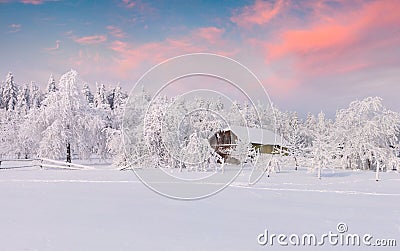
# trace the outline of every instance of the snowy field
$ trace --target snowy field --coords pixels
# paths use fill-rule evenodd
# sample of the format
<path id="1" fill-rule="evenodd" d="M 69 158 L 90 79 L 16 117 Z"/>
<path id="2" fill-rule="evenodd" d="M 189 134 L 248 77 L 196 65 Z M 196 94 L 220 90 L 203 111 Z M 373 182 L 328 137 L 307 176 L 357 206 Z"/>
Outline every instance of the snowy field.
<path id="1" fill-rule="evenodd" d="M 374 172 L 362 172 L 337 170 L 323 172 L 322 179 L 318 179 L 304 169 L 297 171 L 286 169 L 269 177 L 264 177 L 255 187 L 248 187 L 246 182 L 250 171 L 245 169 L 237 180 L 224 190 L 216 195 L 202 200 L 192 201 L 179 201 L 163 197 L 150 190 L 139 181 L 132 171 L 107 170 L 107 166 L 102 166 L 94 170 L 42 170 L 34 168 L 0 170 L 0 198 L 1 202 L 0 227 L 0 250 L 219 250 L 273 250 L 285 248 L 291 250 L 301 249 L 308 250 L 365 249 L 365 247 L 332 246 L 328 243 L 320 247 L 298 246 L 281 247 L 277 244 L 262 246 L 258 244 L 257 237 L 267 229 L 270 233 L 291 235 L 307 233 L 321 235 L 330 231 L 337 232 L 337 223 L 346 223 L 350 234 L 370 234 L 376 238 L 397 239 L 397 247 L 370 247 L 365 250 L 397 250 L 400 243 L 400 174 L 396 172 L 381 173 L 381 181 L 375 182 Z"/>

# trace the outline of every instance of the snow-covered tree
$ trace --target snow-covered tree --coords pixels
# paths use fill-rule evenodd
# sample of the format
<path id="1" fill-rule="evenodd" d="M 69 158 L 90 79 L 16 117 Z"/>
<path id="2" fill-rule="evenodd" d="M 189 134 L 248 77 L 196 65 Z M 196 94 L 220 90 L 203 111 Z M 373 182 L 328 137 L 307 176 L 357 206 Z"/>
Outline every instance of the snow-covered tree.
<path id="1" fill-rule="evenodd" d="M 46 93 L 55 92 L 58 90 L 56 82 L 53 76 L 53 74 L 51 74 L 48 81 L 46 89 Z"/>
<path id="2" fill-rule="evenodd" d="M 30 108 L 30 96 L 29 87 L 26 85 L 24 85 L 21 89 L 20 87 L 17 98 L 17 103 L 16 107 L 17 113 L 21 114 L 22 115 L 26 115 L 28 111 Z"/>
<path id="3" fill-rule="evenodd" d="M 299 162 L 299 158 L 304 156 L 304 140 L 303 129 L 300 121 L 297 115 L 297 113 L 294 113 L 290 119 L 288 126 L 288 128 L 285 134 L 285 137 L 288 143 L 287 148 L 287 153 L 291 156 L 292 156 L 295 162 L 295 170 L 297 170 L 299 165 L 298 160 Z"/>
<path id="4" fill-rule="evenodd" d="M 84 81 L 83 86 L 81 91 L 84 96 L 86 100 L 89 104 L 93 103 L 94 98 L 93 94 L 92 94 L 88 83 Z"/>
<path id="5" fill-rule="evenodd" d="M 128 96 L 122 89 L 118 84 L 117 87 L 113 88 L 113 92 L 114 92 L 113 96 L 112 111 L 112 123 L 111 127 L 116 129 L 120 129 L 122 124 L 122 119 L 123 119 L 125 103 L 126 103 Z"/>
<path id="6" fill-rule="evenodd" d="M 281 160 L 275 156 L 271 156 L 267 154 L 260 154 L 256 156 L 256 160 L 255 165 L 256 163 L 256 168 L 258 168 L 267 173 L 267 177 L 270 177 L 271 173 L 275 173 L 280 172 L 281 166 Z"/>
<path id="7" fill-rule="evenodd" d="M 223 111 L 224 109 L 224 105 L 222 100 L 220 96 L 217 96 L 219 97 L 215 100 L 211 100 L 209 107 L 210 110 L 214 112 L 217 112 L 218 113 Z"/>
<path id="8" fill-rule="evenodd" d="M 240 103 L 236 101 L 233 101 L 229 111 L 227 115 L 227 119 L 230 125 L 245 126 L 245 120 L 242 111 Z"/>
<path id="9" fill-rule="evenodd" d="M 275 131 L 276 124 L 276 120 L 275 109 L 269 104 L 262 103 L 260 100 L 258 103 L 257 101 L 257 110 L 260 118 L 260 122 L 263 129 L 266 129 L 270 130 Z"/>
<path id="10" fill-rule="evenodd" d="M 318 115 L 317 123 L 314 131 L 313 140 L 314 138 L 311 153 L 313 160 L 313 164 L 312 169 L 317 171 L 318 178 L 321 178 L 321 173 L 322 169 L 326 168 L 331 163 L 333 156 L 332 157 L 335 147 L 335 145 L 332 139 L 331 128 L 331 122 L 325 119 L 325 115 L 322 111 Z"/>
<path id="11" fill-rule="evenodd" d="M 148 148 L 145 139 L 145 134 L 144 125 L 145 117 L 151 97 L 142 87 L 140 92 L 132 94 L 128 99 L 125 105 L 125 111 L 122 122 L 123 126 L 123 131 L 119 130 L 115 132 L 108 131 L 111 137 L 108 141 L 108 149 L 117 154 L 114 158 L 117 162 L 117 165 L 123 166 L 131 164 L 136 164 L 136 161 L 144 156 L 148 155 Z M 119 139 L 123 139 L 124 144 L 121 146 Z"/>
<path id="12" fill-rule="evenodd" d="M 181 153 L 182 159 L 186 167 L 190 169 L 195 169 L 197 172 L 199 169 L 199 167 L 204 170 L 205 166 L 204 166 L 207 162 L 207 161 L 210 157 L 211 152 L 213 152 L 213 151 L 210 146 L 207 139 L 202 138 L 198 137 L 196 133 L 194 133 L 190 135 L 188 145 L 182 148 Z"/>
<path id="13" fill-rule="evenodd" d="M 251 103 L 246 100 L 243 104 L 242 113 L 244 117 L 244 118 L 246 124 L 244 125 L 251 128 L 259 128 L 261 125 L 260 118 L 257 110 L 255 106 Z"/>
<path id="14" fill-rule="evenodd" d="M 120 85 L 118 84 L 113 90 L 114 94 L 113 95 L 113 102 L 112 109 L 118 109 L 122 108 L 125 103 L 128 96 L 122 89 Z"/>
<path id="15" fill-rule="evenodd" d="M 303 126 L 304 132 L 304 141 L 303 143 L 305 148 L 310 148 L 312 145 L 313 138 L 316 122 L 317 124 L 316 119 L 314 115 L 310 113 L 308 113 Z"/>
<path id="16" fill-rule="evenodd" d="M 154 158 L 155 158 L 159 166 L 164 165 L 169 162 L 170 158 L 169 159 L 168 149 L 166 149 L 166 146 L 163 141 L 162 131 L 162 127 L 163 119 L 165 118 L 166 110 L 168 106 L 168 102 L 166 97 L 160 97 L 153 99 L 145 111 L 144 118 L 144 129 L 143 133 L 146 144 L 149 150 L 149 154 Z"/>
<path id="17" fill-rule="evenodd" d="M 20 119 L 18 122 L 18 130 L 16 138 L 15 150 L 17 157 L 27 158 L 32 157 L 37 157 L 39 146 L 40 140 L 42 136 L 40 132 L 43 130 L 36 130 L 35 125 L 30 118 L 29 112 L 25 119 Z M 35 113 L 31 111 L 33 115 Z"/>
<path id="18" fill-rule="evenodd" d="M 390 156 L 396 156 L 394 149 L 398 141 L 398 134 L 400 122 L 399 114 L 386 109 L 382 104 L 382 99 L 378 97 L 370 97 L 363 100 L 352 102 L 348 108 L 338 111 L 336 119 L 337 136 L 339 140 L 340 150 L 340 155 L 345 167 L 354 168 L 370 169 L 377 168 L 378 163 L 382 162 L 381 168 L 385 167 Z"/>
<path id="19" fill-rule="evenodd" d="M 250 143 L 244 139 L 237 139 L 235 143 L 237 145 L 231 150 L 230 155 L 230 156 L 239 161 L 241 165 L 248 160 L 250 154 L 252 154 L 254 150 Z"/>
<path id="20" fill-rule="evenodd" d="M 9 156 L 13 158 L 19 156 L 16 156 L 16 146 L 18 142 L 18 128 L 19 116 L 11 110 L 0 109 L 0 158 L 5 156 Z"/>
<path id="21" fill-rule="evenodd" d="M 0 83 L 0 109 L 3 109 L 5 107 L 3 101 L 3 90 L 4 86 L 3 88 L 4 83 L 2 80 Z"/>
<path id="22" fill-rule="evenodd" d="M 77 71 L 71 70 L 63 75 L 60 79 L 59 87 L 59 91 L 49 93 L 43 102 L 43 106 L 38 111 L 31 114 L 30 119 L 36 123 L 35 128 L 39 130 L 43 129 L 41 134 L 42 136 L 39 146 L 39 155 L 54 158 L 60 158 L 65 157 L 67 162 L 71 162 L 73 152 L 77 153 L 81 157 L 87 157 L 90 153 L 86 143 L 95 135 L 87 135 L 91 130 L 91 126 L 94 120 L 91 115 L 88 109 L 88 105 L 78 90 L 78 82 L 79 80 Z"/>
<path id="23" fill-rule="evenodd" d="M 96 90 L 93 101 L 94 102 L 94 106 L 98 108 L 110 108 L 110 104 L 109 104 L 107 96 L 107 92 L 104 84 L 100 84 L 100 86 L 96 81 Z"/>
<path id="24" fill-rule="evenodd" d="M 4 106 L 6 110 L 14 110 L 17 104 L 18 89 L 17 86 L 14 81 L 14 77 L 12 73 L 10 71 L 7 75 L 5 83 L 3 87 L 3 92 L 2 99 Z"/>
<path id="25" fill-rule="evenodd" d="M 30 84 L 29 96 L 30 104 L 31 105 L 29 105 L 31 109 L 39 108 L 41 105 L 43 99 L 43 95 L 40 89 L 33 80 Z"/>

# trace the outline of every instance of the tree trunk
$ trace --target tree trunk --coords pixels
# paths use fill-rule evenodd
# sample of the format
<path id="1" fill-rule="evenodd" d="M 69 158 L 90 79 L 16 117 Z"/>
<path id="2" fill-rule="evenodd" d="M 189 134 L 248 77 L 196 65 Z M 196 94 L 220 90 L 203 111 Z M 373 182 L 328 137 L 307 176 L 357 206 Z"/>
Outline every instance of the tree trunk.
<path id="1" fill-rule="evenodd" d="M 379 181 L 379 175 L 380 163 L 381 162 L 377 161 L 376 172 L 376 181 Z"/>
<path id="2" fill-rule="evenodd" d="M 71 163 L 71 147 L 69 141 L 67 144 L 67 161 L 66 159 L 67 163 Z"/>
<path id="3" fill-rule="evenodd" d="M 295 170 L 298 170 L 298 162 L 296 157 L 294 157 L 295 163 Z"/>

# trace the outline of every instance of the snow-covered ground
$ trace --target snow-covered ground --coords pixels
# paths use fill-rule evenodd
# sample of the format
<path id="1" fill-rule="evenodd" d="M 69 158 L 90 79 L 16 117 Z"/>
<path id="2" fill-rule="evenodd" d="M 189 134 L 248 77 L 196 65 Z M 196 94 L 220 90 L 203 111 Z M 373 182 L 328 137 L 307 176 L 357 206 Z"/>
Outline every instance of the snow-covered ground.
<path id="1" fill-rule="evenodd" d="M 205 199 L 193 201 L 180 201 L 167 198 L 155 193 L 142 184 L 131 171 L 109 170 L 104 166 L 95 170 L 41 170 L 36 168 L 0 170 L 0 250 L 219 250 L 273 250 L 282 248 L 278 244 L 262 246 L 257 243 L 257 236 L 267 230 L 271 234 L 312 234 L 321 235 L 330 231 L 337 233 L 337 224 L 343 222 L 349 227 L 347 233 L 364 235 L 370 234 L 376 238 L 397 239 L 397 247 L 386 247 L 390 250 L 396 250 L 400 244 L 400 174 L 396 172 L 382 173 L 381 180 L 377 183 L 373 172 L 362 172 L 338 170 L 332 171 L 324 171 L 321 181 L 304 169 L 296 171 L 286 168 L 270 177 L 265 177 L 252 188 L 247 185 L 249 170 L 244 170 L 237 180 L 224 190 L 216 195 Z M 353 247 L 327 245 L 314 248 L 318 250 L 355 249 Z M 289 250 L 301 248 L 289 246 Z M 306 246 L 302 248 L 308 250 L 313 248 Z M 378 250 L 386 248 L 374 247 Z M 356 249 L 366 248 L 362 246 Z"/>

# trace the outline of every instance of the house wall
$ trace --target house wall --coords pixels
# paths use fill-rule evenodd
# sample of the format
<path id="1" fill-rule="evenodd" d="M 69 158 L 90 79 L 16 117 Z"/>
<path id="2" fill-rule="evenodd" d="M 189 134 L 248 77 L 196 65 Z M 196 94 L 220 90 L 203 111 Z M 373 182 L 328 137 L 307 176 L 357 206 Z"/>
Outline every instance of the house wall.
<path id="1" fill-rule="evenodd" d="M 231 148 L 230 144 L 232 143 L 232 133 L 229 131 L 222 132 L 220 131 L 212 136 L 209 140 L 209 142 L 211 146 L 214 150 L 226 160 L 227 160 L 229 156 L 227 153 L 227 151 Z M 217 136 L 218 133 L 218 138 Z"/>
<path id="2" fill-rule="evenodd" d="M 211 146 L 219 145 L 230 144 L 232 143 L 231 135 L 234 135 L 229 131 L 225 132 L 219 132 L 213 135 L 209 140 Z M 217 136 L 218 134 L 218 138 Z"/>
<path id="3" fill-rule="evenodd" d="M 236 142 L 238 138 L 235 134 L 230 131 L 225 131 L 221 132 L 221 131 L 212 136 L 209 140 L 210 144 L 220 155 L 226 159 L 231 158 L 227 153 L 226 155 L 226 150 L 230 149 L 232 146 L 229 144 L 233 144 Z M 280 146 L 278 145 L 270 145 L 252 144 L 255 148 L 259 150 L 261 154 L 272 154 L 272 151 L 273 153 L 275 147 L 280 148 Z M 218 133 L 219 137 L 216 137 Z"/>
<path id="4" fill-rule="evenodd" d="M 278 149 L 282 147 L 278 146 L 280 145 L 264 145 L 256 144 L 252 144 L 254 148 L 255 147 L 258 151 L 259 150 L 260 153 L 265 154 L 273 154 L 274 149 L 278 148 Z M 282 148 L 282 149 L 286 149 L 284 148 Z"/>

